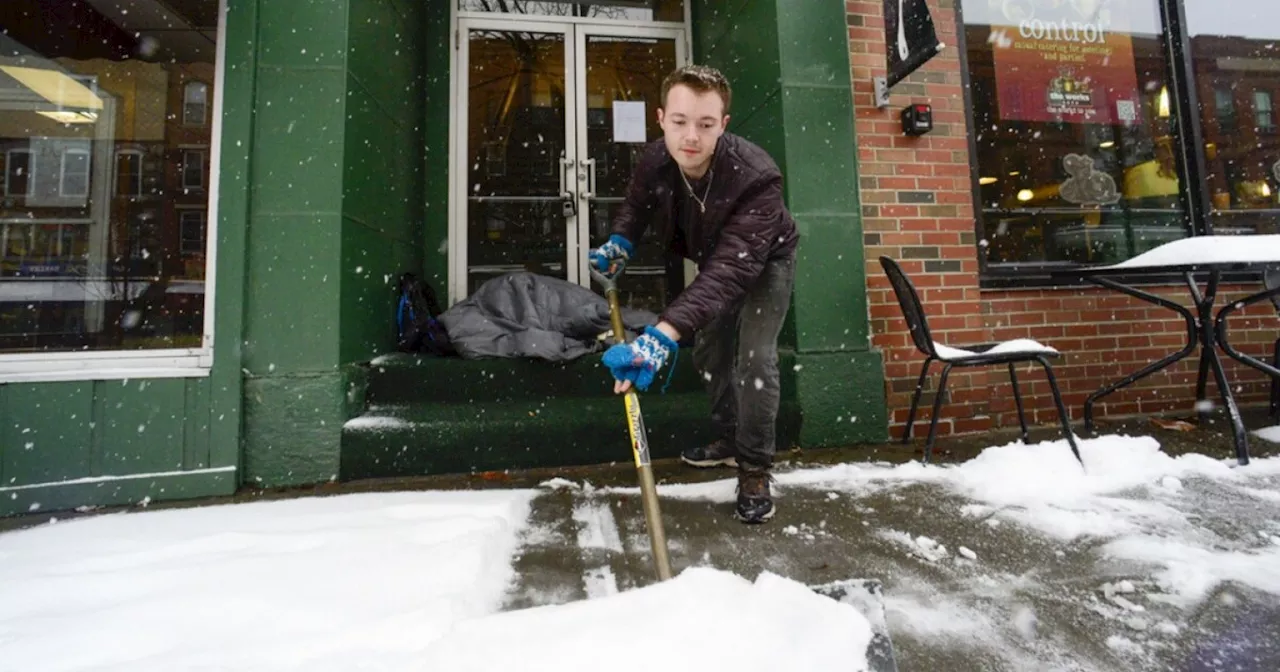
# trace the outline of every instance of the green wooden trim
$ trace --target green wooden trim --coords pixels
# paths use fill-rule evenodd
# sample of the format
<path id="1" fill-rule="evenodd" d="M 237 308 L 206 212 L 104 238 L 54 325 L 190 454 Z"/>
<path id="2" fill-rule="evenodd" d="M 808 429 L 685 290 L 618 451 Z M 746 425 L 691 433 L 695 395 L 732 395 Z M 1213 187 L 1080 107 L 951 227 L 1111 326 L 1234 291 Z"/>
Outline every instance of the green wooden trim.
<path id="1" fill-rule="evenodd" d="M 224 33 L 225 55 L 218 211 L 218 230 L 215 287 L 213 364 L 210 377 L 208 463 L 213 466 L 241 465 L 243 384 L 241 367 L 247 264 L 247 230 L 251 177 L 250 149 L 253 145 L 253 114 L 258 52 L 258 0 L 227 0 L 228 8 Z"/>
<path id="2" fill-rule="evenodd" d="M 423 257 L 422 276 L 433 285 L 443 301 L 447 299 L 449 262 L 447 250 L 449 233 L 448 206 L 451 195 L 448 188 L 450 172 L 453 168 L 450 161 L 451 107 L 451 17 L 448 2 L 428 3 L 422 28 L 425 32 L 424 52 L 426 80 L 423 89 L 425 100 L 425 118 L 423 126 L 424 157 L 424 202 L 422 235 Z"/>
<path id="3" fill-rule="evenodd" d="M 91 477 L 60 482 L 34 484 L 15 487 L 0 487 L 0 517 L 70 509 L 81 506 L 113 506 L 145 503 L 152 500 L 169 500 L 228 495 L 235 492 L 237 485 L 236 467 L 229 466 L 216 469 L 131 475 Z"/>

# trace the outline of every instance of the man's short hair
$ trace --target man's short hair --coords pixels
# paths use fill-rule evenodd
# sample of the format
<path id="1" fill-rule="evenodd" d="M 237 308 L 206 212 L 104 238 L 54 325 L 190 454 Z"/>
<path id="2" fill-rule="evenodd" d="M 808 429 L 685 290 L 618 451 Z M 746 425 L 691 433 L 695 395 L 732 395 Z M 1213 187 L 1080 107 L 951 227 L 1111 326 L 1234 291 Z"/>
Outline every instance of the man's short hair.
<path id="1" fill-rule="evenodd" d="M 724 108 L 724 114 L 728 114 L 732 97 L 731 88 L 728 81 L 720 71 L 708 66 L 691 64 L 679 68 L 670 73 L 663 81 L 661 92 L 663 108 L 665 107 L 670 89 L 677 85 L 685 85 L 700 94 L 713 91 L 719 94 L 722 99 Z"/>

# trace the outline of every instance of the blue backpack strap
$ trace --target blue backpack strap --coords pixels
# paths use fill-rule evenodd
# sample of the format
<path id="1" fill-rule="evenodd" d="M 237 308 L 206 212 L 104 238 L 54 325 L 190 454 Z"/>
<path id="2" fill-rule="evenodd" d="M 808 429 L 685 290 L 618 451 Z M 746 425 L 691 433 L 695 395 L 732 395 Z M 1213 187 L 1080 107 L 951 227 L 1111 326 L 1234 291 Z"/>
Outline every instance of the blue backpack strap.
<path id="1" fill-rule="evenodd" d="M 414 318 L 412 305 L 408 298 L 407 294 L 402 293 L 398 304 L 396 319 L 398 334 L 403 335 L 405 331 L 406 322 L 405 315 L 408 312 L 408 324 L 412 324 Z"/>

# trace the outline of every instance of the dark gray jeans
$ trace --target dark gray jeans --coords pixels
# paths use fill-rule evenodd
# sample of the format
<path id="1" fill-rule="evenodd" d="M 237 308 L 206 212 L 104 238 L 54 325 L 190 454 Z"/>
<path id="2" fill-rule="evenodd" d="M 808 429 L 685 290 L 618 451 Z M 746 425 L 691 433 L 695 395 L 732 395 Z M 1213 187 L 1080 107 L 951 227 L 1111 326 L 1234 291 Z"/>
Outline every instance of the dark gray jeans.
<path id="1" fill-rule="evenodd" d="M 795 272 L 794 257 L 769 262 L 761 276 L 737 307 L 722 315 L 697 333 L 693 356 L 695 366 L 703 378 L 712 403 L 712 419 L 724 440 L 736 448 L 738 462 L 761 468 L 771 468 L 776 450 L 776 421 L 780 400 L 777 340 L 790 304 Z"/>

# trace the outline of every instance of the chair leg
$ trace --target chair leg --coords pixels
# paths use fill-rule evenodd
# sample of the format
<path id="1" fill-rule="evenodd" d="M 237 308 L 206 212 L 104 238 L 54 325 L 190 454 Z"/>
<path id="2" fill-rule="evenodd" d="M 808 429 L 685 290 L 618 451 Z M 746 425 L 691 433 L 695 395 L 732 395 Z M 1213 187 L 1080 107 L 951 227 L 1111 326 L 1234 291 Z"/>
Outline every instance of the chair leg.
<path id="1" fill-rule="evenodd" d="M 927 375 L 930 366 L 934 360 L 932 357 L 928 357 L 923 364 L 917 383 L 902 440 L 903 445 L 910 441 L 919 402 Z"/>
<path id="2" fill-rule="evenodd" d="M 1029 434 L 1024 412 L 1024 408 L 1019 389 L 1014 363 L 1009 363 L 1008 367 L 1012 385 L 1014 397 L 1020 423 L 1022 439 L 1024 443 L 1029 443 Z"/>
<path id="3" fill-rule="evenodd" d="M 939 417 L 942 400 L 944 395 L 947 381 L 952 364 L 947 363 L 944 368 L 941 375 L 938 387 L 936 391 L 933 406 L 929 432 L 924 452 L 924 462 L 929 463 L 932 448 L 935 440 L 937 423 Z"/>
<path id="4" fill-rule="evenodd" d="M 1061 397 L 1060 391 L 1050 365 L 1041 355 L 1035 358 L 1044 369 L 1053 394 L 1054 399 L 1060 418 L 1064 434 L 1074 455 L 1083 468 L 1084 464 L 1070 424 L 1069 416 Z"/>
<path id="5" fill-rule="evenodd" d="M 1271 385 L 1270 417 L 1273 422 L 1280 422 L 1280 379 L 1272 378 Z M 1273 358 L 1273 366 L 1280 369 L 1280 339 L 1276 340 Z"/>

